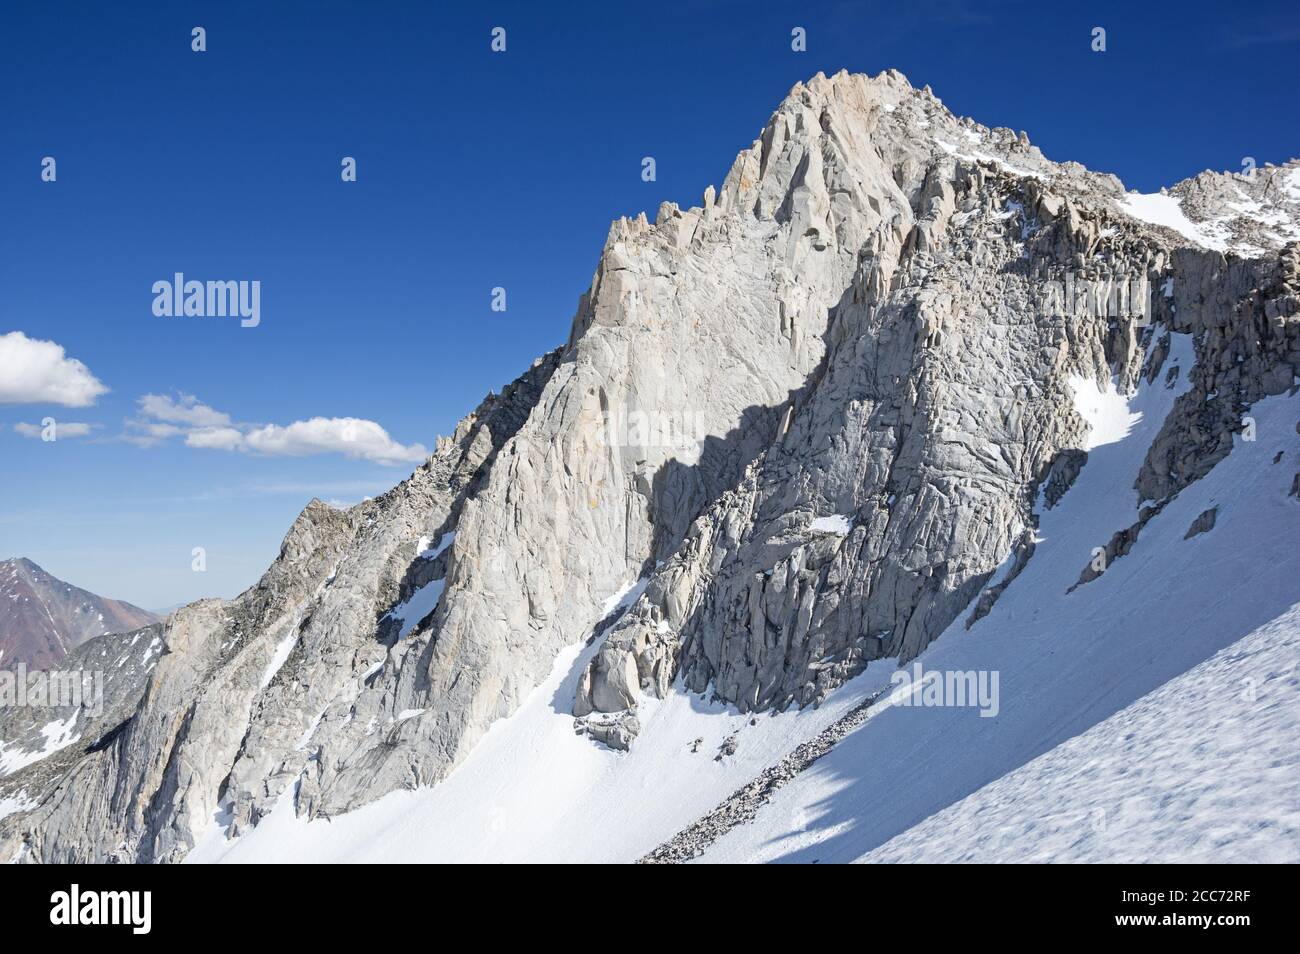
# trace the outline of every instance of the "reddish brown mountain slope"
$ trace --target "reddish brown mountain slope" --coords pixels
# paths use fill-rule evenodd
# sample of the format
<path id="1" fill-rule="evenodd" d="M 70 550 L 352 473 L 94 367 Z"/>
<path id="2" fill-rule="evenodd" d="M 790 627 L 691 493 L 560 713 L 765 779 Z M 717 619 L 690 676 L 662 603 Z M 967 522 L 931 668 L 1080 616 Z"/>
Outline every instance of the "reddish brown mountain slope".
<path id="1" fill-rule="evenodd" d="M 134 630 L 158 621 L 160 617 L 131 604 L 98 596 L 57 579 L 29 560 L 18 558 L 0 562 L 0 666 L 11 669 L 21 662 L 32 668 L 45 668 L 58 662 L 67 652 L 89 639 L 108 633 Z"/>

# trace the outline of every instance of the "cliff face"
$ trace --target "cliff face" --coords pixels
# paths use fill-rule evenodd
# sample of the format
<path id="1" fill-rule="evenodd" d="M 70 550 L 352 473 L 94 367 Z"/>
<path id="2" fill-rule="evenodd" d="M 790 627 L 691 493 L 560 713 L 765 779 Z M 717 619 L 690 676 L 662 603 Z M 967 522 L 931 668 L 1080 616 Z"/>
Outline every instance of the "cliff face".
<path id="1" fill-rule="evenodd" d="M 1158 507 L 1226 454 L 1253 401 L 1291 387 L 1300 361 L 1300 280 L 1291 233 L 1242 213 L 1233 234 L 1251 247 L 1224 253 L 1185 231 L 1160 228 L 1115 178 L 1047 160 L 1023 135 L 953 117 L 933 95 L 889 71 L 873 78 L 842 74 L 797 85 L 702 206 L 615 222 L 566 344 L 482 404 L 411 478 L 383 497 L 341 512 L 313 502 L 290 530 L 279 558 L 256 587 L 229 603 L 203 602 L 177 612 L 165 630 L 166 651 L 113 738 L 31 793 L 35 807 L 0 822 L 0 852 L 37 860 L 179 860 L 216 815 L 237 835 L 285 796 L 306 816 L 341 814 L 393 790 L 437 783 L 548 674 L 559 651 L 594 635 L 604 640 L 570 700 L 581 727 L 616 746 L 635 745 L 639 701 L 682 689 L 709 693 L 746 711 L 813 704 L 877 659 L 911 660 L 978 596 L 1010 554 L 1031 561 L 1039 489 L 1059 496 L 1083 462 L 1088 427 L 1074 408 L 1080 381 L 1103 390 L 1169 375 L 1170 333 L 1192 334 L 1198 355 L 1193 381 L 1151 447 L 1138 486 L 1114 489 Z M 1186 213 L 1206 222 L 1233 187 L 1233 177 L 1199 177 Z M 1266 172 L 1284 184 L 1292 168 Z"/>
<path id="2" fill-rule="evenodd" d="M 578 690 L 578 712 L 630 710 L 643 690 L 663 696 L 679 671 L 691 690 L 712 692 L 745 710 L 814 702 L 880 656 L 910 661 L 973 599 L 1013 547 L 1025 561 L 1032 552 L 1035 494 L 1045 477 L 1062 471 L 1087 440 L 1072 400 L 1075 380 L 1131 390 L 1140 375 L 1160 376 L 1173 332 L 1194 335 L 1199 350 L 1193 383 L 1152 445 L 1135 489 L 1115 489 L 1158 506 L 1225 456 L 1253 401 L 1290 389 L 1298 366 L 1296 244 L 1278 249 L 1293 227 L 1279 225 L 1282 203 L 1264 216 L 1231 218 L 1253 259 L 1219 253 L 1132 216 L 1135 201 L 1114 181 L 1069 164 L 1053 167 L 1020 137 L 951 119 L 928 95 L 902 90 L 886 77 L 840 77 L 795 91 L 774 118 L 754 158 L 766 168 L 780 148 L 823 157 L 827 197 L 885 211 L 861 245 L 852 281 L 829 314 L 826 358 L 791 401 L 780 428 L 733 488 L 707 508 L 608 639 Z M 1188 211 L 1212 223 L 1236 194 L 1235 177 L 1206 174 L 1173 192 L 1199 197 Z M 863 132 L 854 154 L 872 170 L 840 177 L 844 128 Z M 1263 196 L 1300 174 L 1295 163 L 1247 183 Z M 812 127 L 811 141 L 796 144 L 788 131 Z"/>

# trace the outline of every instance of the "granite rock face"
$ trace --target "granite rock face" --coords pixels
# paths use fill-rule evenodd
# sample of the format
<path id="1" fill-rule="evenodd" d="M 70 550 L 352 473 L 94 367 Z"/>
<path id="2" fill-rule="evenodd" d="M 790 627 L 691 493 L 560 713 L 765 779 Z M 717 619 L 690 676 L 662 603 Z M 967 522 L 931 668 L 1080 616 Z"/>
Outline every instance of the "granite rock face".
<path id="1" fill-rule="evenodd" d="M 1004 131 L 951 127 L 932 111 L 910 124 L 929 130 L 931 142 L 892 137 L 889 123 L 873 123 L 870 105 L 859 103 L 849 117 L 829 121 L 871 129 L 872 159 L 901 172 L 880 192 L 858 199 L 869 207 L 900 210 L 864 243 L 853 282 L 828 322 L 828 358 L 792 402 L 779 434 L 749 466 L 740 482 L 702 514 L 675 555 L 652 575 L 644 595 L 607 639 L 580 690 L 578 705 L 598 708 L 614 673 L 619 675 L 611 706 L 627 706 L 625 660 L 635 660 L 644 691 L 663 695 L 679 672 L 689 690 L 711 691 L 742 709 L 814 703 L 877 657 L 915 657 L 975 596 L 1014 547 L 1010 575 L 982 593 L 970 620 L 979 619 L 1032 555 L 1033 499 L 1040 488 L 1052 507 L 1087 460 L 1067 380 L 1083 376 L 1130 390 L 1142 373 L 1152 380 L 1163 369 L 1171 331 L 1194 335 L 1199 353 L 1192 384 L 1151 449 L 1136 490 L 1141 499 L 1164 502 L 1226 455 L 1252 401 L 1291 387 L 1299 364 L 1294 242 L 1283 247 L 1274 229 L 1252 232 L 1254 259 L 1217 252 L 1126 215 L 1127 200 L 1117 182 L 1069 164 L 1045 170 L 1040 156 Z M 1206 174 L 1178 193 L 1195 198 L 1193 214 L 1204 217 L 1235 193 L 1235 177 Z M 1262 173 L 1256 191 L 1298 173 L 1294 164 Z M 1140 527 L 1115 531 L 1130 547 Z M 859 175 L 855 186 L 882 181 Z"/>
<path id="2" fill-rule="evenodd" d="M 398 789 L 437 783 L 549 673 L 561 649 L 591 639 L 603 640 L 571 699 L 579 730 L 620 749 L 635 745 L 640 698 L 682 690 L 710 693 L 746 711 L 813 704 L 875 660 L 910 661 L 970 604 L 978 614 L 995 570 L 1012 557 L 1005 587 L 1032 556 L 1036 507 L 1057 501 L 1086 462 L 1087 424 L 1074 407 L 1072 379 L 1125 389 L 1169 374 L 1170 334 L 1192 334 L 1198 355 L 1193 382 L 1151 450 L 1137 487 L 1116 489 L 1159 504 L 1227 454 L 1252 401 L 1291 387 L 1300 359 L 1296 261 L 1300 246 L 1259 233 L 1254 257 L 1219 251 L 1132 216 L 1122 184 L 1112 176 L 1046 160 L 1024 135 L 955 118 L 934 95 L 891 71 L 872 77 L 842 73 L 797 85 L 702 205 L 614 222 L 566 344 L 481 405 L 412 477 L 385 496 L 341 512 L 313 502 L 290 530 L 279 558 L 258 585 L 230 603 L 200 603 L 177 612 L 165 629 L 166 651 L 113 740 L 26 791 L 35 807 L 0 822 L 0 852 L 34 860 L 179 860 L 217 816 L 233 835 L 256 823 L 284 797 L 304 816 L 337 815 Z M 1217 202 L 1231 182 L 1209 178 L 1194 193 Z"/>

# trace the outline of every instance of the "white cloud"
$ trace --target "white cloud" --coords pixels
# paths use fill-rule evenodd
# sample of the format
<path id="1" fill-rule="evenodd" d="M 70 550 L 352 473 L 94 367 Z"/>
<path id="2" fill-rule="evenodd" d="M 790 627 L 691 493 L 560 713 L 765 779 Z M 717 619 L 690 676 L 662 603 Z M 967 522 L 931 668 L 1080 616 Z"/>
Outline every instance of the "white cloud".
<path id="1" fill-rule="evenodd" d="M 29 338 L 22 332 L 15 331 L 0 336 L 0 404 L 51 403 L 72 407 L 88 406 L 109 389 L 97 379 L 81 361 L 66 356 L 64 348 L 54 342 Z"/>
<path id="2" fill-rule="evenodd" d="M 99 425 L 81 422 L 69 422 L 55 421 L 55 440 L 60 439 L 82 437 L 89 435 Z M 19 422 L 14 425 L 14 431 L 25 437 L 34 438 L 41 438 L 45 429 L 42 425 Z"/>
<path id="3" fill-rule="evenodd" d="M 318 417 L 285 425 L 232 423 L 230 416 L 201 403 L 195 396 L 181 393 L 176 401 L 164 395 L 148 394 L 138 400 L 142 416 L 127 422 L 128 432 L 121 438 L 146 448 L 172 437 L 182 437 L 187 447 L 246 452 L 270 456 L 305 456 L 327 453 L 340 453 L 348 457 L 390 465 L 419 462 L 428 457 L 429 451 L 421 444 L 403 445 L 395 440 L 377 423 L 364 419 Z"/>
<path id="4" fill-rule="evenodd" d="M 125 422 L 131 431 L 122 435 L 120 439 L 141 447 L 152 447 L 169 438 L 183 435 L 187 433 L 185 429 L 173 424 L 151 422 L 136 419 Z"/>
<path id="5" fill-rule="evenodd" d="M 385 464 L 423 461 L 430 453 L 421 443 L 405 446 L 393 440 L 383 427 L 372 421 L 353 418 L 316 418 L 305 421 L 298 421 L 286 426 L 268 425 L 254 429 L 245 435 L 244 445 L 246 449 L 260 453 L 279 456 L 304 456 L 321 453 L 336 452 L 352 458 L 362 458 Z"/>
<path id="6" fill-rule="evenodd" d="M 244 437 L 241 431 L 233 427 L 206 427 L 192 430 L 187 433 L 185 443 L 189 447 L 228 450 L 234 450 L 241 447 Z"/>
<path id="7" fill-rule="evenodd" d="M 224 427 L 232 423 L 229 415 L 215 410 L 199 401 L 195 396 L 179 392 L 177 401 L 165 395 L 147 394 L 138 400 L 143 415 L 154 420 L 205 428 Z"/>

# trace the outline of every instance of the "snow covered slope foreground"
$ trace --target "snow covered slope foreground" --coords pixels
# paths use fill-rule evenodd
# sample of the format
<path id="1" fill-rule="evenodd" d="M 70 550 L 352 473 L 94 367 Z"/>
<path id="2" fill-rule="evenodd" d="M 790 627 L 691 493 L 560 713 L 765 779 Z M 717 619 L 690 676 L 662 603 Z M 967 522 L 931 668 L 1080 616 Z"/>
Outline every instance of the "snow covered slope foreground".
<path id="1" fill-rule="evenodd" d="M 1230 455 L 1147 523 L 1130 552 L 1112 563 L 1100 577 L 1067 593 L 1110 529 L 1128 526 L 1136 517 L 1130 486 L 1173 395 L 1159 384 L 1146 387 L 1132 405 L 1143 417 L 1122 440 L 1096 448 L 1058 507 L 1043 513 L 1035 555 L 986 616 L 967 630 L 955 623 L 919 660 L 928 670 L 998 670 L 1001 711 L 983 719 L 976 708 L 900 707 L 882 699 L 873 718 L 777 795 L 753 824 L 735 829 L 704 854 L 705 861 L 1044 861 L 1300 860 L 1300 743 L 1296 672 L 1300 593 L 1296 564 L 1300 501 L 1290 494 L 1296 470 L 1300 395 L 1270 398 L 1253 407 L 1257 441 L 1237 441 Z M 1214 529 L 1184 539 L 1199 513 L 1218 507 Z"/>
<path id="2" fill-rule="evenodd" d="M 1300 850 L 1300 666 L 1300 605 L 1089 730 L 971 795 L 862 857 L 863 863 L 959 861 L 1148 863 L 1153 862 L 1247 862 L 1296 863 Z"/>
<path id="3" fill-rule="evenodd" d="M 256 828 L 234 841 L 226 838 L 226 818 L 217 816 L 187 862 L 619 862 L 635 860 L 687 825 L 783 755 L 839 717 L 888 677 L 879 670 L 860 676 L 822 706 L 757 718 L 680 691 L 646 708 L 641 734 L 630 752 L 616 752 L 574 732 L 570 703 L 577 679 L 599 645 L 563 651 L 551 675 L 512 716 L 495 724 L 467 759 L 440 785 L 414 792 L 395 792 L 364 808 L 330 820 L 296 818 L 289 792 Z M 723 754 L 732 738 L 736 751 Z"/>

